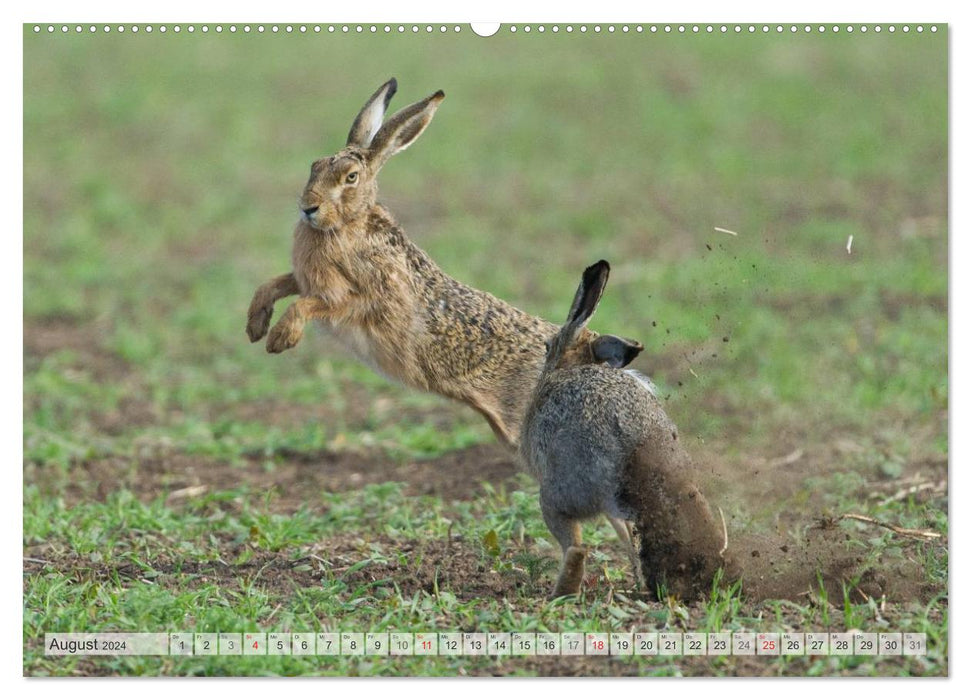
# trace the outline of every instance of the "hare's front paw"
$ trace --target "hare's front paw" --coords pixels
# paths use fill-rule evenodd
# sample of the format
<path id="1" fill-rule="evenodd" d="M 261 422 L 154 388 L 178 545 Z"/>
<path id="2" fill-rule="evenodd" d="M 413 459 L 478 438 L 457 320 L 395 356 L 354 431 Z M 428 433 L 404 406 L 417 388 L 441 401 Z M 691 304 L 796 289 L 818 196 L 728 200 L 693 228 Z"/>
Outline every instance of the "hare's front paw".
<path id="1" fill-rule="evenodd" d="M 280 353 L 297 345 L 302 336 L 302 328 L 296 324 L 289 323 L 283 319 L 272 328 L 267 339 L 266 348 L 268 353 Z"/>
<path id="2" fill-rule="evenodd" d="M 249 309 L 246 331 L 251 342 L 256 342 L 265 336 L 268 330 L 273 311 L 273 306 L 264 306 Z"/>

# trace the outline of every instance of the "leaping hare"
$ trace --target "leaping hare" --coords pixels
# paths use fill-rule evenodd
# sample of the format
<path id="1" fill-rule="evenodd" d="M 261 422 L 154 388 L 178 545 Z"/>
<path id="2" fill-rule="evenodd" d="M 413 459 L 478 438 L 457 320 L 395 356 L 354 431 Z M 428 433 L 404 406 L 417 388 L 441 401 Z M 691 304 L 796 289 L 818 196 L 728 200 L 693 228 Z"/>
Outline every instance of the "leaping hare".
<path id="1" fill-rule="evenodd" d="M 410 146 L 427 127 L 445 95 L 441 90 L 382 121 L 398 83 L 392 77 L 371 96 L 353 122 L 345 147 L 334 155 L 316 160 L 300 200 L 301 216 L 295 228 L 291 272 L 273 278 L 257 288 L 248 311 L 247 335 L 253 343 L 267 335 L 276 300 L 299 294 L 270 332 L 265 347 L 273 354 L 296 346 L 308 321 L 318 320 L 360 359 L 387 376 L 409 386 L 459 400 L 483 415 L 501 442 L 514 451 L 518 443 L 521 421 L 544 362 L 544 343 L 557 329 L 552 323 L 526 313 L 485 292 L 466 286 L 444 273 L 427 254 L 409 240 L 387 210 L 377 202 L 377 175 L 389 158 Z M 630 542 L 624 523 L 611 521 L 621 538 Z"/>
<path id="2" fill-rule="evenodd" d="M 688 599 L 709 590 L 716 570 L 725 565 L 723 529 L 716 524 L 705 498 L 692 481 L 692 465 L 675 428 L 643 376 L 616 369 L 627 364 L 642 346 L 607 334 L 597 337 L 597 351 L 590 355 L 586 324 L 594 312 L 607 282 L 610 266 L 602 260 L 585 270 L 565 325 L 548 339 L 545 365 L 524 419 L 520 452 L 523 461 L 539 481 L 542 513 L 548 527 L 563 549 L 563 560 L 553 596 L 579 593 L 586 555 L 581 542 L 580 521 L 604 513 L 616 520 L 633 521 L 641 540 L 640 565 L 650 591 L 666 588 L 669 593 Z"/>
<path id="3" fill-rule="evenodd" d="M 410 386 L 462 401 L 482 413 L 503 444 L 516 446 L 523 412 L 542 365 L 544 340 L 556 330 L 555 325 L 527 314 L 489 294 L 464 285 L 444 273 L 427 254 L 409 240 L 387 210 L 377 202 L 377 174 L 390 157 L 410 146 L 429 124 L 445 93 L 440 91 L 396 113 L 382 124 L 385 110 L 398 85 L 392 78 L 372 95 L 354 121 L 345 147 L 332 156 L 315 161 L 300 201 L 301 216 L 294 233 L 292 272 L 275 277 L 258 288 L 249 307 L 247 333 L 253 343 L 267 335 L 275 301 L 290 295 L 300 295 L 270 331 L 265 348 L 275 354 L 293 347 L 300 341 L 306 321 L 319 320 L 360 359 L 387 376 Z"/>

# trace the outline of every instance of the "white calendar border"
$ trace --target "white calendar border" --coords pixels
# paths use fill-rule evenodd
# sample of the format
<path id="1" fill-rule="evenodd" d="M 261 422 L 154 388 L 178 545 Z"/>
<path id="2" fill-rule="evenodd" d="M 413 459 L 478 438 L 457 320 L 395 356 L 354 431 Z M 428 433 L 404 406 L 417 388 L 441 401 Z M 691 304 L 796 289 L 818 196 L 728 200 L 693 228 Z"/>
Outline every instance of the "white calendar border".
<path id="1" fill-rule="evenodd" d="M 628 2 L 561 3 L 538 10 L 520 0 L 497 0 L 477 7 L 461 6 L 462 19 L 453 17 L 458 5 L 440 0 L 414 0 L 407 4 L 373 1 L 365 4 L 333 4 L 326 9 L 328 21 L 379 21 L 417 18 L 466 22 L 472 20 L 541 21 L 638 21 L 640 12 L 653 22 L 731 20 L 735 21 L 860 22 L 861 10 L 851 2 L 828 0 L 780 5 L 763 0 L 737 0 L 727 12 L 724 3 L 708 2 L 657 4 L 631 12 Z M 213 12 L 202 3 L 177 0 L 161 5 L 88 1 L 79 9 L 77 4 L 56 0 L 42 5 L 16 5 L 16 18 L 4 23 L 5 28 L 31 21 L 55 21 L 84 14 L 86 20 L 122 19 L 139 22 L 180 21 L 213 21 Z M 880 17 L 930 19 L 947 22 L 956 15 L 955 3 L 927 0 L 919 3 L 890 0 L 880 5 Z M 964 40 L 952 43 L 951 99 L 952 103 L 951 124 L 968 122 L 967 88 L 958 89 L 960 75 L 968 85 L 968 42 Z M 15 68 L 4 72 L 3 94 L 20 94 L 22 75 L 22 39 L 8 41 L 2 49 L 6 65 Z M 9 572 L 4 578 L 4 621 L 11 630 L 23 618 L 21 577 Z M 5 679 L 17 677 L 23 684 L 22 639 L 19 635 L 3 635 L 0 657 Z M 963 413 L 970 386 L 959 363 L 949 363 L 950 380 L 956 391 L 950 392 L 949 419 Z M 4 478 L 16 482 L 1 490 L 5 512 L 16 514 L 23 523 L 22 474 L 15 468 L 5 472 Z M 19 240 L 16 235 L 3 238 L 7 250 L 0 257 L 5 279 L 22 280 Z M 321 12 L 321 5 L 283 0 L 273 5 L 274 19 L 317 17 Z M 968 150 L 954 129 L 951 144 L 951 168 L 954 181 L 966 182 Z M 31 683 L 30 694 L 35 700 L 62 699 L 66 689 L 80 679 L 59 679 L 56 684 Z M 971 282 L 966 277 L 949 275 L 954 308 L 971 309 Z M 20 187 L 5 188 L 5 211 L 13 214 L 13 229 L 22 231 L 22 179 Z M 130 697 L 132 686 L 99 679 L 82 679 L 88 687 L 96 687 L 100 697 Z M 966 316 L 961 324 L 949 325 L 950 356 L 969 347 Z M 785 678 L 786 699 L 817 698 L 819 687 Z M 949 437 L 949 451 L 954 463 L 962 464 L 968 452 L 966 431 L 957 430 Z M 954 270 L 966 269 L 969 258 L 967 244 L 954 236 L 948 244 Z M 287 680 L 268 679 L 257 688 L 241 679 L 216 679 L 235 686 L 235 693 L 264 695 L 268 687 Z M 733 679 L 729 688 L 741 698 L 764 689 L 765 679 Z M 232 21 L 263 21 L 268 10 L 258 5 L 234 7 Z M 949 201 L 950 231 L 965 230 L 965 204 L 953 196 Z M 463 700 L 491 699 L 495 689 L 490 684 L 463 683 Z M 3 445 L 22 450 L 22 429 L 16 420 L 4 424 Z M 9 562 L 22 555 L 22 539 L 10 528 L 2 542 Z M 22 374 L 11 378 L 21 391 L 7 394 L 8 415 L 21 415 Z M 949 580 L 967 580 L 967 557 L 950 557 Z M 963 631 L 967 605 L 949 609 L 949 640 L 955 627 Z M 5 368 L 20 368 L 22 347 L 3 346 Z M 957 508 L 950 511 L 951 536 L 967 534 L 966 520 Z M 4 132 L 11 141 L 21 132 L 21 114 L 11 113 Z M 330 679 L 328 685 L 357 693 L 365 679 L 346 680 Z M 13 146 L 9 170 L 18 178 L 23 171 L 22 149 Z M 419 692 L 441 688 L 437 679 L 409 680 L 410 687 Z M 506 686 L 536 693 L 533 679 L 506 679 Z M 957 503 L 965 489 L 963 480 L 949 480 L 949 492 Z M 934 696 L 952 695 L 957 684 L 935 683 Z M 212 679 L 183 679 L 197 689 L 212 688 Z M 868 691 L 893 679 L 866 679 Z M 582 687 L 586 695 L 594 685 L 611 681 L 592 679 Z M 948 665 L 965 666 L 954 655 L 950 643 Z M 137 692 L 149 692 L 158 685 L 149 680 Z M 969 26 L 958 24 L 956 35 L 967 35 Z M 825 688 L 833 689 L 845 679 L 835 678 Z M 572 693 L 561 687 L 558 692 Z M 19 25 L 12 28 L 19 35 Z"/>

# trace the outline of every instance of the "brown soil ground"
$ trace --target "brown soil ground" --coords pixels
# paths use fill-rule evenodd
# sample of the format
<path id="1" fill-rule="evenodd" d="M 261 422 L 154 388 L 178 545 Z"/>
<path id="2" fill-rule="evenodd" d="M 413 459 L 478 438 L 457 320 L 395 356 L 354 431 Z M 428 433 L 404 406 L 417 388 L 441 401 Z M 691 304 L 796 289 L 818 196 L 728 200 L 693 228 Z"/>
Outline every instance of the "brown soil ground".
<path id="1" fill-rule="evenodd" d="M 513 486 L 521 478 L 512 457 L 496 445 L 487 444 L 453 452 L 434 459 L 396 462 L 379 452 L 356 452 L 278 453 L 275 465 L 268 469 L 265 458 L 252 456 L 239 465 L 205 457 L 197 457 L 174 452 L 164 452 L 133 458 L 115 456 L 81 461 L 64 474 L 41 474 L 31 465 L 25 469 L 25 481 L 59 494 L 68 506 L 88 499 L 103 500 L 111 493 L 122 489 L 130 491 L 145 502 L 164 496 L 174 503 L 187 496 L 234 489 L 242 485 L 257 493 L 273 491 L 272 509 L 277 512 L 291 513 L 307 503 L 309 494 L 355 490 L 370 484 L 401 482 L 406 496 L 433 495 L 446 500 L 472 500 L 482 495 L 482 482 L 498 488 L 505 483 Z"/>
<path id="2" fill-rule="evenodd" d="M 777 455 L 724 459 L 717 445 L 691 446 L 697 467 L 695 480 L 714 508 L 723 507 L 730 544 L 728 552 L 741 569 L 750 596 L 800 599 L 815 582 L 806 577 L 809 571 L 821 570 L 834 592 L 846 578 L 860 579 L 858 591 L 861 596 L 891 594 L 906 599 L 924 599 L 922 576 L 913 566 L 886 571 L 861 571 L 865 553 L 856 550 L 822 514 L 821 493 L 804 493 L 804 477 L 846 470 L 845 464 L 862 449 L 850 437 L 835 435 L 826 443 L 806 443 L 804 435 L 779 435 Z M 31 464 L 25 468 L 24 481 L 58 493 L 68 506 L 86 499 L 103 500 L 110 493 L 125 488 L 146 502 L 165 495 L 172 503 L 189 496 L 245 486 L 258 493 L 273 491 L 272 510 L 291 513 L 307 503 L 307 494 L 358 489 L 366 485 L 391 481 L 403 483 L 405 495 L 433 495 L 448 500 L 473 500 L 482 494 L 482 483 L 513 488 L 522 479 L 513 457 L 496 444 L 484 444 L 428 460 L 398 462 L 377 451 L 277 452 L 272 468 L 261 455 L 247 456 L 240 465 L 151 446 L 134 458 L 111 456 L 78 462 L 66 473 L 39 473 Z M 25 368 L 29 369 L 51 353 L 68 350 L 76 357 L 75 364 L 99 378 L 135 386 L 138 379 L 124 360 L 104 349 L 98 324 L 80 324 L 74 319 L 56 318 L 24 326 Z M 917 482 L 939 487 L 916 493 L 917 499 L 941 497 L 947 481 L 947 461 L 929 456 L 906 465 L 900 478 L 867 482 L 865 498 L 882 498 Z M 97 426 L 109 433 L 149 424 L 156 418 L 146 406 L 134 399 L 100 420 Z M 351 398 L 344 419 L 353 425 L 367 419 L 366 401 Z M 769 534 L 740 532 L 735 522 L 748 517 L 763 521 Z M 265 407 L 252 417 L 274 415 L 287 422 L 308 417 L 283 410 L 268 412 Z M 237 418 L 245 419 L 250 406 L 236 406 Z M 299 411 L 333 411 L 326 408 L 302 407 Z M 918 438 L 914 426 L 898 426 Z M 323 420 L 334 416 L 314 416 Z"/>
<path id="3" fill-rule="evenodd" d="M 726 457 L 725 445 L 691 445 L 689 449 L 698 465 L 699 485 L 714 507 L 723 507 L 731 553 L 743 570 L 744 590 L 756 616 L 760 599 L 781 597 L 802 605 L 813 602 L 814 571 L 822 570 L 830 599 L 842 600 L 842 582 L 852 579 L 854 600 L 879 599 L 905 604 L 924 604 L 935 594 L 910 552 L 913 542 L 901 540 L 904 557 L 894 562 L 868 562 L 865 549 L 837 527 L 831 513 L 824 518 L 822 494 L 805 491 L 804 478 L 846 471 L 846 463 L 862 450 L 849 436 L 835 435 L 822 444 L 794 434 L 781 436 L 771 454 Z M 238 464 L 153 447 L 132 458 L 112 456 L 79 461 L 66 472 L 51 473 L 26 464 L 23 480 L 64 499 L 66 507 L 85 500 L 100 500 L 124 488 L 146 502 L 163 496 L 174 504 L 188 496 L 246 486 L 252 492 L 275 492 L 269 507 L 276 512 L 292 513 L 307 503 L 307 494 L 346 491 L 390 481 L 403 483 L 406 496 L 435 495 L 447 501 L 473 500 L 482 496 L 482 483 L 513 488 L 523 479 L 511 455 L 495 444 L 484 444 L 428 460 L 396 461 L 379 452 L 278 452 L 271 469 L 262 455 L 247 456 Z M 258 576 L 262 586 L 283 593 L 317 585 L 324 576 L 345 574 L 348 585 L 386 586 L 407 595 L 418 591 L 449 590 L 460 600 L 548 595 L 549 575 L 538 581 L 498 573 L 483 563 L 479 543 L 467 543 L 458 534 L 443 541 L 397 541 L 343 537 L 320 542 L 297 562 L 280 553 L 257 551 L 243 564 L 232 564 L 249 544 L 227 542 L 220 561 L 153 560 L 158 582 L 190 586 L 194 580 L 236 586 L 240 580 Z M 76 354 L 77 365 L 99 378 L 137 386 L 138 378 L 123 360 L 103 350 L 98 327 L 79 325 L 67 318 L 25 326 L 25 367 L 28 371 L 50 353 L 66 349 Z M 863 500 L 888 498 L 916 484 L 933 485 L 914 494 L 915 499 L 946 498 L 947 460 L 929 455 L 911 460 L 899 477 L 868 480 L 857 495 Z M 144 575 L 129 563 L 95 563 L 41 545 L 25 547 L 24 574 L 52 568 L 77 580 L 124 580 Z M 626 675 L 623 660 L 580 657 L 573 659 L 486 661 L 470 665 L 470 674 L 503 674 L 509 666 L 545 675 Z M 158 419 L 147 406 L 134 401 L 100 420 L 97 427 L 109 433 L 147 425 Z M 418 567 L 400 567 L 393 558 L 353 570 L 354 564 L 372 558 L 375 547 L 414 554 Z M 678 658 L 682 673 L 711 673 L 711 659 Z M 743 659 L 733 662 L 734 673 L 760 675 L 768 668 L 754 658 L 749 669 Z M 585 582 L 588 590 L 617 585 L 595 573 Z M 763 523 L 768 534 L 750 534 L 742 523 L 749 517 Z M 611 543 L 611 558 L 626 561 L 618 543 Z M 368 417 L 351 413 L 344 416 L 350 425 Z M 831 628 L 840 629 L 840 613 L 834 609 Z M 697 604 L 688 607 L 691 620 L 704 609 Z M 794 661 L 793 675 L 809 661 Z M 914 425 L 891 426 L 914 434 Z M 242 419 L 248 409 L 236 406 Z"/>
<path id="4" fill-rule="evenodd" d="M 66 474 L 41 476 L 28 466 L 24 479 L 59 494 L 68 506 L 88 499 L 103 500 L 111 493 L 124 488 L 146 502 L 164 496 L 174 505 L 187 496 L 237 488 L 242 484 L 255 493 L 274 492 L 270 507 L 280 513 L 294 512 L 307 503 L 308 494 L 354 490 L 367 485 L 391 481 L 403 483 L 405 495 L 434 495 L 449 501 L 481 498 L 482 483 L 513 488 L 522 481 L 513 459 L 499 445 L 481 445 L 428 460 L 396 462 L 378 453 L 303 453 L 287 455 L 270 471 L 262 458 L 252 457 L 239 465 L 176 453 L 149 456 L 136 459 L 112 457 L 82 461 Z M 810 508 L 788 519 L 803 526 L 804 535 L 733 533 L 729 523 L 729 554 L 740 567 L 745 590 L 752 599 L 784 598 L 805 603 L 809 591 L 817 587 L 815 572 L 820 570 L 831 598 L 842 599 L 842 582 L 855 580 L 854 600 L 885 596 L 894 600 L 927 600 L 932 593 L 917 565 L 903 561 L 876 568 L 866 561 L 866 550 L 850 540 L 831 518 L 812 517 Z M 478 568 L 463 582 L 463 573 L 455 556 L 431 545 L 422 561 L 439 568 L 445 578 L 461 585 L 452 589 L 464 599 L 504 593 L 498 579 L 485 585 Z M 407 584 L 403 577 L 415 582 L 423 581 L 421 572 L 387 572 L 404 589 Z"/>
<path id="5" fill-rule="evenodd" d="M 407 598 L 419 593 L 451 592 L 464 602 L 485 598 L 505 598 L 514 612 L 518 601 L 543 598 L 547 592 L 547 582 L 532 580 L 522 571 L 501 574 L 484 562 L 479 545 L 454 535 L 445 539 L 396 541 L 383 536 L 373 537 L 340 536 L 324 540 L 307 549 L 302 558 L 292 558 L 287 554 L 254 549 L 250 544 L 225 541 L 219 548 L 222 556 L 216 560 L 160 557 L 152 561 L 151 582 L 163 588 L 186 590 L 201 585 L 217 585 L 231 590 L 254 584 L 279 597 L 289 597 L 299 590 L 317 587 L 325 580 L 338 577 L 351 590 L 363 587 L 373 596 L 391 595 L 396 589 Z M 621 658 L 584 656 L 551 658 L 464 658 L 463 675 L 504 675 L 512 671 L 547 676 L 634 676 L 643 674 L 643 669 Z M 70 553 L 55 553 L 46 544 L 25 549 L 24 574 L 55 570 L 75 581 L 110 584 L 143 578 L 146 572 L 131 563 L 97 563 Z M 728 667 L 714 657 L 672 657 L 671 668 L 684 675 L 723 675 Z M 608 581 L 602 573 L 590 573 L 584 587 L 597 595 L 650 601 L 650 597 L 628 590 L 629 582 Z M 776 675 L 780 670 L 758 658 L 731 657 L 730 673 L 740 676 Z M 784 610 L 775 627 L 805 632 L 802 609 L 818 606 L 818 602 L 802 593 L 791 611 Z M 706 618 L 705 602 L 689 604 L 668 629 L 673 632 L 698 630 Z M 829 608 L 827 624 L 818 621 L 810 625 L 812 631 L 846 631 L 840 604 Z M 649 609 L 624 621 L 627 629 L 654 629 L 658 624 Z M 817 657 L 793 657 L 787 664 L 787 676 L 804 674 Z M 93 659 L 85 659 L 74 670 L 78 675 L 104 675 L 111 672 Z M 779 613 L 749 600 L 743 613 L 754 619 Z M 526 542 L 505 553 L 510 558 L 528 550 L 532 543 Z M 890 605 L 884 615 L 892 625 L 897 608 Z M 400 552 L 408 555 L 410 563 L 404 567 L 395 560 Z M 247 549 L 251 556 L 242 563 L 234 563 Z M 619 560 L 624 557 L 618 545 L 614 556 Z M 321 620 L 328 627 L 337 624 L 335 620 Z M 259 624 L 272 624 L 272 614 Z M 584 605 L 585 592 L 575 604 Z M 321 669 L 326 669 L 327 659 L 321 658 Z M 186 619 L 186 628 L 192 628 L 193 620 Z M 888 660 L 888 673 L 894 664 Z"/>

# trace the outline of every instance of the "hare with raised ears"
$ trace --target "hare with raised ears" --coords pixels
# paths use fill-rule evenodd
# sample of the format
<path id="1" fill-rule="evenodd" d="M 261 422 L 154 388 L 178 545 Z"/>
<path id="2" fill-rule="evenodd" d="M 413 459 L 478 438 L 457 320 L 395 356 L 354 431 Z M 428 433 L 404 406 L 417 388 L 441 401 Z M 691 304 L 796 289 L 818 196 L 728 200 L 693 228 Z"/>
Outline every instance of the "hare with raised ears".
<path id="1" fill-rule="evenodd" d="M 439 91 L 383 120 L 384 112 L 398 85 L 392 78 L 372 95 L 354 121 L 345 147 L 334 155 L 315 161 L 300 201 L 301 216 L 294 233 L 292 272 L 273 278 L 258 288 L 249 307 L 247 333 L 254 343 L 268 334 L 266 349 L 275 354 L 297 345 L 309 320 L 319 320 L 358 357 L 382 373 L 405 384 L 462 401 L 483 414 L 501 441 L 511 447 L 517 446 L 522 416 L 544 362 L 544 343 L 557 329 L 552 323 L 530 315 L 489 294 L 467 286 L 448 276 L 420 249 L 406 237 L 389 212 L 377 202 L 377 173 L 390 157 L 411 145 L 428 125 L 445 94 Z M 275 302 L 290 295 L 300 296 L 269 331 Z"/>
<path id="2" fill-rule="evenodd" d="M 268 334 L 266 349 L 277 354 L 298 344 L 307 321 L 318 320 L 356 356 L 378 371 L 409 386 L 462 401 L 483 414 L 500 440 L 509 447 L 517 444 L 522 414 L 543 363 L 543 341 L 556 329 L 552 324 L 523 312 L 489 294 L 463 285 L 444 273 L 427 254 L 409 240 L 387 210 L 377 202 L 377 174 L 390 157 L 411 145 L 428 125 L 444 97 L 442 90 L 399 111 L 383 123 L 384 112 L 398 85 L 392 78 L 374 93 L 353 122 L 345 147 L 332 156 L 315 161 L 300 201 L 301 216 L 294 233 L 292 272 L 273 278 L 258 288 L 249 307 L 247 333 L 253 343 L 267 335 L 275 301 L 290 295 L 299 295 Z"/>
<path id="3" fill-rule="evenodd" d="M 482 413 L 501 442 L 515 450 L 525 409 L 544 363 L 544 342 L 557 330 L 555 325 L 522 311 L 489 294 L 467 286 L 446 275 L 427 254 L 409 240 L 387 210 L 377 202 L 377 175 L 389 158 L 410 146 L 428 125 L 445 96 L 441 90 L 383 120 L 385 111 L 398 86 L 392 78 L 372 95 L 353 122 L 345 147 L 335 154 L 315 161 L 300 201 L 300 219 L 295 227 L 291 272 L 274 278 L 257 288 L 249 308 L 247 334 L 254 343 L 268 334 L 266 350 L 277 354 L 299 343 L 306 323 L 316 319 L 359 358 L 387 376 L 409 386 L 459 400 Z M 275 302 L 290 295 L 299 296 L 269 331 Z M 611 521 L 621 538 L 630 541 L 624 523 Z"/>
<path id="4" fill-rule="evenodd" d="M 546 524 L 563 549 L 563 560 L 553 596 L 579 593 L 586 554 L 581 541 L 580 522 L 603 513 L 617 520 L 633 521 L 641 541 L 640 566 L 649 590 L 664 589 L 687 600 L 709 590 L 716 571 L 725 565 L 723 531 L 716 523 L 705 499 L 693 482 L 691 461 L 681 445 L 677 429 L 664 412 L 648 381 L 630 371 L 618 371 L 643 348 L 640 344 L 607 335 L 597 337 L 595 353 L 590 353 L 586 325 L 602 296 L 610 266 L 603 260 L 585 270 L 565 325 L 548 342 L 544 368 L 524 420 L 520 452 L 523 461 L 540 482 L 541 509 Z"/>

